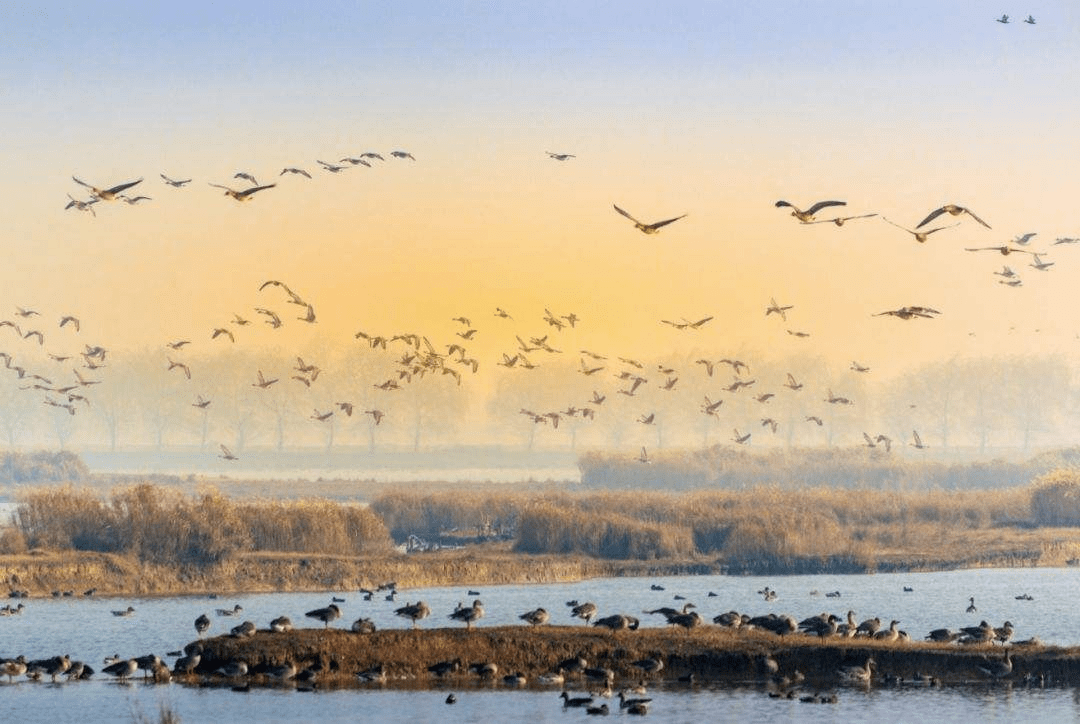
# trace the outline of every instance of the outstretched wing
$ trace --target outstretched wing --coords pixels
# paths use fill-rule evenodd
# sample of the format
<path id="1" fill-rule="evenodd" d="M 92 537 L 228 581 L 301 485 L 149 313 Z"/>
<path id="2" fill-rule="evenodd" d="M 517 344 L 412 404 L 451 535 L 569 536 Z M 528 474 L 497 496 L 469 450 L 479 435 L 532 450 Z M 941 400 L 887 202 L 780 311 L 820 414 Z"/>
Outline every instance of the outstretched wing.
<path id="1" fill-rule="evenodd" d="M 256 186 L 245 190 L 240 192 L 240 196 L 249 196 L 259 191 L 270 188 L 273 188 L 277 184 L 267 184 L 269 185 Z"/>
<path id="2" fill-rule="evenodd" d="M 684 217 L 688 214 L 683 214 L 683 215 L 669 219 L 653 223 L 648 225 L 651 229 L 658 229 L 662 227 L 672 223 Z"/>
<path id="3" fill-rule="evenodd" d="M 992 228 L 984 221 L 969 209 L 965 208 L 963 211 L 974 219 L 979 223 L 988 229 Z"/>
<path id="4" fill-rule="evenodd" d="M 914 227 L 917 229 L 925 225 L 942 214 L 947 212 L 945 207 L 940 207 L 932 212 L 918 224 Z"/>
<path id="5" fill-rule="evenodd" d="M 143 181 L 142 177 L 134 181 L 121 184 L 108 189 L 106 193 L 117 194 L 142 182 Z"/>
<path id="6" fill-rule="evenodd" d="M 637 224 L 637 223 L 641 223 L 631 215 L 627 212 L 616 205 L 613 204 L 614 209 L 621 215 Z"/>
<path id="7" fill-rule="evenodd" d="M 842 201 L 828 200 L 830 201 L 820 201 L 811 206 L 806 213 L 812 215 L 821 209 L 833 206 L 843 206 L 847 203 Z"/>
<path id="8" fill-rule="evenodd" d="M 778 208 L 782 207 L 786 207 L 797 208 L 790 203 L 783 200 L 779 200 L 773 205 Z"/>

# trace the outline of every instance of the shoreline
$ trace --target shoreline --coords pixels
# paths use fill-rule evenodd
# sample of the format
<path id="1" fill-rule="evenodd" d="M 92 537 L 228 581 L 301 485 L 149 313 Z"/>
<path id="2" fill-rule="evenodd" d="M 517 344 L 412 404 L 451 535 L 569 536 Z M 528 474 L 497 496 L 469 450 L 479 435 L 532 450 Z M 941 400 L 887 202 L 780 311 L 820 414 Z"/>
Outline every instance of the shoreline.
<path id="1" fill-rule="evenodd" d="M 979 568 L 1066 567 L 1073 564 L 1059 556 L 1036 551 L 1001 552 L 959 559 L 895 557 L 879 559 L 872 569 L 844 557 L 793 559 L 753 567 L 745 564 L 701 559 L 645 560 L 610 560 L 581 556 L 516 554 L 504 542 L 434 552 L 356 556 L 292 553 L 256 553 L 234 556 L 210 566 L 168 566 L 140 562 L 129 556 L 108 553 L 31 551 L 25 554 L 0 556 L 0 584 L 10 592 L 26 592 L 28 599 L 61 596 L 79 597 L 93 588 L 96 597 L 136 597 L 319 591 L 354 591 L 394 580 L 400 588 L 565 583 L 597 578 L 696 575 L 791 575 L 926 572 Z"/>

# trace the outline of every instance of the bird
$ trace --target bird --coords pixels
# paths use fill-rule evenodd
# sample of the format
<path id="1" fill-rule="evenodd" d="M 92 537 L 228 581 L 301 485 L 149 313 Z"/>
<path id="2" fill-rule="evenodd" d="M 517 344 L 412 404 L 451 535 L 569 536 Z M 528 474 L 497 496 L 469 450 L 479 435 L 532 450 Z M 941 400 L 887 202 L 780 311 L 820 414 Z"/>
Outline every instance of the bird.
<path id="1" fill-rule="evenodd" d="M 820 201 L 815 203 L 806 210 L 801 210 L 789 202 L 783 200 L 779 200 L 773 205 L 778 208 L 787 207 L 792 209 L 791 215 L 795 217 L 801 222 L 805 224 L 812 223 L 817 212 L 824 208 L 835 206 L 844 206 L 847 202 L 839 201 Z"/>
<path id="2" fill-rule="evenodd" d="M 474 599 L 472 606 L 466 607 L 459 607 L 449 615 L 449 619 L 465 622 L 467 626 L 467 629 L 471 629 L 472 624 L 484 616 L 484 611 L 482 603 L 479 599 Z"/>
<path id="3" fill-rule="evenodd" d="M 988 661 L 985 666 L 981 665 L 976 667 L 984 674 L 992 678 L 1003 678 L 1009 676 L 1013 670 L 1013 663 L 1010 657 L 1010 652 L 1006 650 L 1004 658 L 1000 660 Z"/>
<path id="4" fill-rule="evenodd" d="M 80 331 L 81 324 L 79 319 L 70 315 L 66 315 L 61 317 L 59 324 L 59 327 L 62 328 L 69 323 L 72 324 L 76 332 Z"/>
<path id="5" fill-rule="evenodd" d="M 235 337 L 231 331 L 226 328 L 215 328 L 212 333 L 211 339 L 215 339 L 220 336 L 227 336 L 231 342 L 235 343 Z"/>
<path id="6" fill-rule="evenodd" d="M 1041 259 L 1039 254 L 1033 254 L 1034 260 L 1029 266 L 1036 269 L 1040 271 L 1045 271 L 1049 269 L 1049 267 L 1053 266 L 1055 262 L 1043 262 Z"/>
<path id="7" fill-rule="evenodd" d="M 563 699 L 563 707 L 576 707 L 578 708 L 590 706 L 592 705 L 593 699 L 591 695 L 587 697 L 570 697 L 566 691 L 562 691 L 559 697 Z"/>
<path id="8" fill-rule="evenodd" d="M 132 615 L 136 611 L 132 606 L 128 606 L 126 609 L 120 610 L 111 610 L 112 615 L 119 617 L 127 617 Z"/>
<path id="9" fill-rule="evenodd" d="M 787 373 L 787 381 L 784 386 L 795 391 L 802 389 L 803 385 L 802 383 L 798 383 L 791 373 Z"/>
<path id="10" fill-rule="evenodd" d="M 249 182 L 254 186 L 259 186 L 258 182 L 253 175 L 246 172 L 238 172 L 232 177 L 235 178 L 245 180 Z"/>
<path id="11" fill-rule="evenodd" d="M 636 228 L 646 234 L 656 234 L 663 227 L 685 217 L 687 214 L 672 218 L 648 224 L 639 221 L 622 209 L 616 205 L 613 205 L 615 210 L 621 215 L 634 222 Z"/>
<path id="12" fill-rule="evenodd" d="M 279 174 L 279 176 L 284 175 L 287 173 L 292 174 L 301 175 L 309 179 L 311 178 L 310 173 L 303 169 L 294 167 L 285 167 Z"/>
<path id="13" fill-rule="evenodd" d="M 969 597 L 969 605 L 966 609 L 966 613 L 974 613 L 978 610 L 975 605 L 974 597 Z"/>
<path id="14" fill-rule="evenodd" d="M 251 384 L 254 387 L 265 389 L 269 387 L 278 381 L 278 378 L 266 380 L 261 370 L 257 370 L 257 382 Z"/>
<path id="15" fill-rule="evenodd" d="M 362 165 L 369 168 L 372 166 L 366 159 L 362 158 L 345 157 L 341 159 L 340 158 L 339 163 L 349 163 L 354 166 L 357 165 Z"/>
<path id="16" fill-rule="evenodd" d="M 524 620 L 532 626 L 538 626 L 547 623 L 549 619 L 549 615 L 545 608 L 538 608 L 520 615 L 519 619 Z"/>
<path id="17" fill-rule="evenodd" d="M 169 185 L 177 188 L 181 188 L 192 181 L 190 178 L 185 180 L 173 179 L 162 173 L 161 172 L 160 177 Z"/>
<path id="18" fill-rule="evenodd" d="M 924 231 L 919 231 L 908 229 L 884 217 L 882 217 L 884 221 L 913 235 L 916 241 L 920 243 L 926 242 L 929 235 L 936 232 L 944 229 L 951 228 L 958 225 L 958 222 L 947 226 L 937 227 Z"/>
<path id="19" fill-rule="evenodd" d="M 328 627 L 329 623 L 335 620 L 341 616 L 341 612 L 338 606 L 333 603 L 326 607 L 312 610 L 305 613 L 305 616 L 324 622 L 324 628 Z"/>
<path id="20" fill-rule="evenodd" d="M 120 195 L 119 199 L 123 201 L 129 205 L 135 205 L 142 201 L 147 200 L 145 201 L 152 200 L 152 197 L 142 196 L 143 195 L 132 197 L 124 195 Z"/>
<path id="21" fill-rule="evenodd" d="M 210 186 L 226 190 L 224 194 L 230 196 L 238 202 L 250 201 L 256 193 L 263 190 L 275 187 L 277 184 L 270 184 L 259 186 L 254 186 L 250 188 L 239 191 L 234 190 L 226 186 L 212 183 L 209 183 Z"/>
<path id="22" fill-rule="evenodd" d="M 69 203 L 64 206 L 65 210 L 72 208 L 81 211 L 89 211 L 92 215 L 96 217 L 96 213 L 92 207 L 96 203 L 100 200 L 96 196 L 86 201 L 76 199 L 69 194 L 68 193 Z"/>
<path id="23" fill-rule="evenodd" d="M 220 444 L 220 448 L 222 452 L 222 454 L 218 456 L 226 460 L 233 461 L 240 459 L 230 451 L 224 444 Z"/>
<path id="24" fill-rule="evenodd" d="M 365 410 L 363 414 L 369 414 L 371 415 L 376 426 L 378 426 L 383 418 L 385 417 L 385 413 L 377 409 L 373 409 L 371 410 Z"/>
<path id="25" fill-rule="evenodd" d="M 327 420 L 334 415 L 332 410 L 324 413 L 319 411 L 316 407 L 313 413 L 310 417 L 310 419 L 322 422 Z"/>
<path id="26" fill-rule="evenodd" d="M 128 678 L 134 675 L 138 669 L 138 662 L 134 659 L 128 659 L 119 661 L 107 666 L 102 669 L 103 673 L 123 679 Z"/>
<path id="27" fill-rule="evenodd" d="M 415 157 L 411 153 L 399 150 L 391 151 L 391 156 L 395 158 L 402 159 L 409 159 L 415 161 Z"/>
<path id="28" fill-rule="evenodd" d="M 546 150 L 547 155 L 552 159 L 559 161 L 563 161 L 567 160 L 571 158 L 576 158 L 576 156 L 572 154 L 564 153 L 554 153 Z"/>
<path id="29" fill-rule="evenodd" d="M 395 610 L 395 615 L 410 619 L 412 627 L 416 628 L 417 621 L 427 617 L 430 613 L 430 609 L 424 601 L 419 601 L 415 604 L 408 604 Z"/>
<path id="30" fill-rule="evenodd" d="M 770 314 L 775 313 L 779 315 L 782 320 L 786 321 L 786 311 L 793 308 L 793 305 L 788 305 L 782 306 L 777 303 L 774 298 L 770 298 L 769 306 L 766 309 L 765 315 L 767 316 Z"/>
<path id="31" fill-rule="evenodd" d="M 838 217 L 830 219 L 815 220 L 807 223 L 812 223 L 816 224 L 821 223 L 832 223 L 839 227 L 844 225 L 847 221 L 865 218 L 875 217 L 879 214 L 873 213 L 843 217 Z"/>
<path id="32" fill-rule="evenodd" d="M 863 666 L 852 666 L 842 667 L 839 671 L 840 678 L 845 681 L 852 683 L 870 683 L 872 676 L 872 668 L 876 663 L 872 657 L 867 659 Z"/>
<path id="33" fill-rule="evenodd" d="M 333 173 L 338 173 L 342 171 L 347 169 L 347 167 L 339 165 L 332 164 L 319 160 L 316 161 L 327 171 Z"/>
<path id="34" fill-rule="evenodd" d="M 374 633 L 376 629 L 374 622 L 371 619 L 362 617 L 353 622 L 351 629 L 354 633 L 360 633 L 364 634 L 369 633 Z"/>
<path id="35" fill-rule="evenodd" d="M 591 602 L 587 602 L 579 604 L 572 602 L 574 604 L 571 609 L 571 616 L 583 619 L 586 625 L 588 624 L 590 619 L 596 614 L 597 606 Z"/>
<path id="36" fill-rule="evenodd" d="M 1000 17 L 1002 18 L 997 18 L 996 21 L 1003 24 L 1007 24 L 1010 22 L 1008 14 L 1004 14 Z"/>
<path id="37" fill-rule="evenodd" d="M 221 609 L 223 608 L 216 609 L 216 614 L 219 616 L 234 616 L 242 612 L 244 610 L 240 604 L 235 604 L 233 608 L 229 609 Z"/>
<path id="38" fill-rule="evenodd" d="M 861 364 L 856 361 L 852 361 L 850 368 L 853 371 L 861 373 L 866 373 L 870 371 L 870 368 Z"/>
<path id="39" fill-rule="evenodd" d="M 919 435 L 916 430 L 913 430 L 913 440 L 910 444 L 917 449 L 924 449 L 928 446 L 923 443 Z"/>
<path id="40" fill-rule="evenodd" d="M 749 441 L 751 437 L 751 433 L 747 433 L 744 435 L 740 434 L 737 428 L 733 430 L 735 431 L 732 440 L 738 444 L 745 444 Z"/>
<path id="41" fill-rule="evenodd" d="M 651 462 L 650 458 L 649 458 L 645 447 L 643 446 L 639 455 L 637 458 L 637 461 L 644 464 L 647 464 Z"/>
<path id="42" fill-rule="evenodd" d="M 980 251 L 984 250 L 991 251 L 996 251 L 1004 256 L 1006 256 L 1012 253 L 1022 253 L 1035 254 L 1028 250 L 1018 248 L 1005 245 L 999 246 L 977 247 L 973 248 L 965 247 L 965 251 Z"/>
<path id="43" fill-rule="evenodd" d="M 184 373 L 187 379 L 191 380 L 191 375 L 190 368 L 186 364 L 175 361 L 170 358 L 167 358 L 168 364 L 168 372 L 175 368 L 181 369 Z"/>
<path id="44" fill-rule="evenodd" d="M 1027 18 L 1022 21 L 1025 23 L 1031 25 L 1035 25 L 1036 21 L 1034 17 L 1033 16 L 1029 14 Z"/>
<path id="45" fill-rule="evenodd" d="M 946 204 L 931 212 L 915 227 L 917 229 L 925 225 L 942 214 L 947 213 L 953 216 L 958 216 L 962 214 L 967 214 L 980 224 L 988 229 L 993 228 L 967 208 L 953 204 Z"/>
<path id="46" fill-rule="evenodd" d="M 197 617 L 194 622 L 194 627 L 198 636 L 201 638 L 202 634 L 206 632 L 209 629 L 211 622 L 208 616 L 204 613 Z"/>
<path id="47" fill-rule="evenodd" d="M 1029 232 L 1017 236 L 1013 239 L 1011 243 L 1016 244 L 1023 246 L 1028 244 L 1033 237 L 1037 235 L 1037 232 Z"/>
<path id="48" fill-rule="evenodd" d="M 117 199 L 121 192 L 142 182 L 142 178 L 129 182 L 124 183 L 105 189 L 98 188 L 81 180 L 76 177 L 72 176 L 73 180 L 77 183 L 85 187 L 90 189 L 92 194 L 97 198 L 104 201 L 109 201 Z"/>

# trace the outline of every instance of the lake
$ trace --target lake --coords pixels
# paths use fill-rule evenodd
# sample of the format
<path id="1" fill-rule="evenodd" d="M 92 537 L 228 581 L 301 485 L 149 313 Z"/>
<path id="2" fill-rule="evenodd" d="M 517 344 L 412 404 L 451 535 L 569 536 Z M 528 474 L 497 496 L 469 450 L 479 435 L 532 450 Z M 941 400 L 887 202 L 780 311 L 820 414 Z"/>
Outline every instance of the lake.
<path id="1" fill-rule="evenodd" d="M 842 616 L 851 608 L 859 618 L 900 619 L 901 627 L 919 640 L 932 628 L 974 625 L 984 618 L 999 627 L 1006 618 L 1014 624 L 1018 640 L 1038 635 L 1046 643 L 1080 646 L 1080 614 L 1071 597 L 1080 590 L 1078 569 L 988 569 L 914 574 L 828 575 L 756 577 L 698 576 L 600 579 L 564 584 L 477 587 L 487 613 L 477 626 L 522 625 L 517 615 L 540 605 L 550 610 L 553 624 L 575 624 L 564 602 L 575 599 L 597 602 L 600 616 L 618 612 L 638 614 L 644 626 L 663 626 L 663 617 L 643 615 L 642 610 L 679 605 L 676 594 L 694 602 L 706 620 L 731 609 L 751 614 L 789 613 L 798 620 L 827 610 Z M 116 682 L 99 674 L 89 681 L 52 684 L 21 680 L 0 684 L 0 720 L 53 723 L 72 719 L 133 721 L 137 712 L 153 721 L 161 704 L 169 705 L 184 721 L 353 722 L 362 719 L 456 722 L 566 721 L 587 718 L 583 710 L 563 709 L 557 688 L 532 687 L 510 691 L 498 684 L 441 685 L 434 689 L 369 685 L 304 693 L 290 686 L 235 692 L 227 688 Z M 245 619 L 264 627 L 276 616 L 288 614 L 296 625 L 306 626 L 303 612 L 329 604 L 331 596 L 343 597 L 341 627 L 361 616 L 370 617 L 380 629 L 408 627 L 392 610 L 408 601 L 426 600 L 433 612 L 420 628 L 450 625 L 447 616 L 459 602 L 470 603 L 469 587 L 401 590 L 393 602 L 380 593 L 370 602 L 355 592 L 330 592 L 116 599 L 80 598 L 30 599 L 21 615 L 0 618 L 0 656 L 42 658 L 65 653 L 101 669 L 103 657 L 118 654 L 125 658 L 153 652 L 162 655 L 196 638 L 192 622 L 202 612 L 212 617 L 211 635 L 222 633 Z M 900 687 L 840 688 L 835 705 L 768 698 L 764 686 L 714 687 L 672 683 L 652 688 L 650 717 L 667 722 L 699 722 L 705 719 L 735 720 L 954 721 L 958 720 L 1080 719 L 1080 708 L 1070 687 L 1025 688 L 1020 682 L 926 688 Z M 779 592 L 776 601 L 767 602 L 757 592 L 767 586 Z M 215 609 L 243 608 L 237 617 L 218 616 Z M 112 616 L 111 612 L 131 605 L 136 611 L 129 617 Z M 453 706 L 443 703 L 451 690 L 459 699 Z M 965 613 L 972 595 L 978 611 Z M 618 699 L 607 702 L 617 716 Z"/>

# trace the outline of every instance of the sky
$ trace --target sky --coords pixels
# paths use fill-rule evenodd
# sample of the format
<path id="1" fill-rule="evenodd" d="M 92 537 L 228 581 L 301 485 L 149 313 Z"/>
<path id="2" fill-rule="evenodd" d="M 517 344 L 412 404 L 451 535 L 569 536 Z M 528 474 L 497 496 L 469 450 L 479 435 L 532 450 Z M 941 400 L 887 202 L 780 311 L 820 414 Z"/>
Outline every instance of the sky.
<path id="1" fill-rule="evenodd" d="M 570 345 L 634 357 L 676 350 L 751 350 L 768 357 L 808 352 L 843 364 L 854 358 L 886 375 L 955 356 L 1080 352 L 1080 309 L 1074 304 L 1080 247 L 1052 241 L 1080 235 L 1074 201 L 1080 101 L 1070 81 L 1080 67 L 1080 12 L 1073 3 L 1044 1 L 1013 8 L 981 2 L 618 2 L 349 2 L 304 4 L 269 1 L 228 3 L 4 3 L 0 10 L 0 115 L 4 264 L 0 266 L 0 319 L 21 306 L 82 319 L 82 335 L 112 349 L 139 350 L 190 337 L 193 355 L 212 351 L 211 330 L 270 303 L 283 311 L 284 329 L 236 332 L 246 348 L 356 345 L 355 332 L 417 332 L 451 340 L 461 314 L 479 330 L 472 347 L 488 366 L 514 347 L 513 337 L 545 333 L 544 308 L 582 318 Z M 143 178 L 131 191 L 152 198 L 136 206 L 101 201 L 91 214 L 64 208 L 69 196 L 88 198 L 73 176 L 103 187 Z M 803 225 L 773 203 L 781 198 L 803 208 L 820 199 L 844 200 L 843 214 L 878 214 L 843 225 Z M 882 218 L 910 228 L 944 203 L 964 204 L 992 226 L 989 230 L 962 215 L 923 244 Z M 258 290 L 267 279 L 282 280 L 314 305 L 317 325 L 294 321 L 274 289 Z M 1030 255 L 964 251 L 966 247 L 999 246 L 1028 231 L 1053 268 L 1036 272 Z M 208 183 L 243 187 L 240 170 L 277 185 L 241 205 Z M 317 164 L 377 151 L 388 160 L 328 174 Z M 646 223 L 687 214 L 655 235 L 644 235 L 612 208 L 615 203 Z M 874 314 L 908 305 L 933 306 L 941 317 L 906 321 Z M 675 330 L 659 320 L 714 318 L 699 330 Z M 764 312 L 771 298 L 793 306 L 786 323 Z M 1023 287 L 999 284 L 1003 263 L 1020 273 Z M 165 185 L 161 174 L 194 180 L 181 190 Z M 314 178 L 278 175 L 286 165 L 305 168 Z M 496 306 L 514 315 L 513 328 L 494 317 Z M 416 160 L 390 158 L 391 150 L 409 151 Z M 547 151 L 574 154 L 560 163 Z"/>

